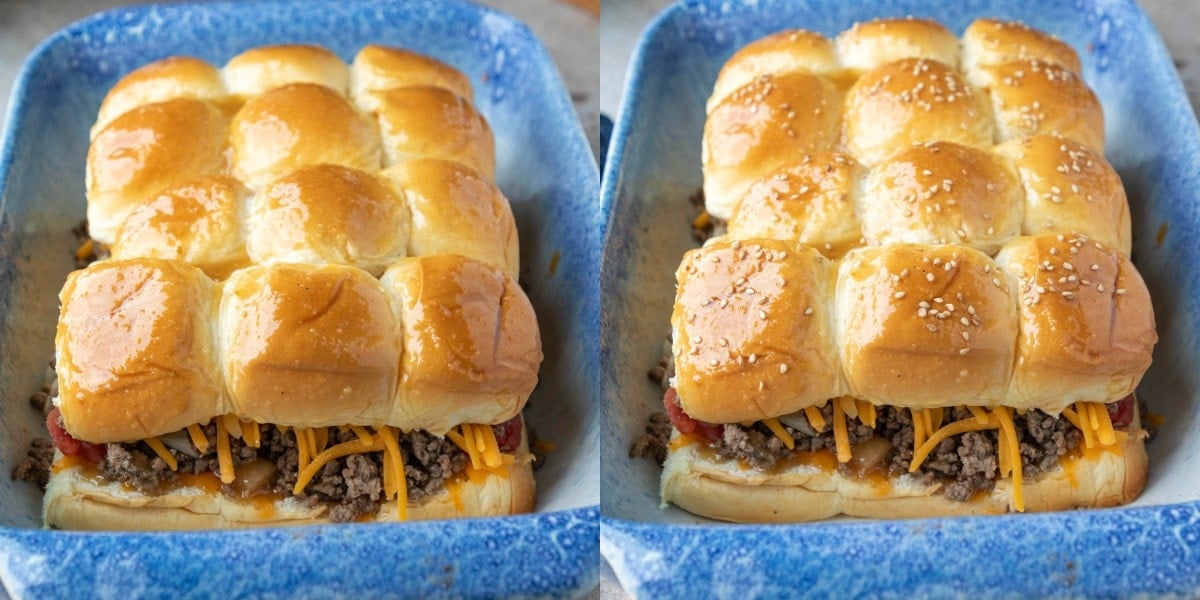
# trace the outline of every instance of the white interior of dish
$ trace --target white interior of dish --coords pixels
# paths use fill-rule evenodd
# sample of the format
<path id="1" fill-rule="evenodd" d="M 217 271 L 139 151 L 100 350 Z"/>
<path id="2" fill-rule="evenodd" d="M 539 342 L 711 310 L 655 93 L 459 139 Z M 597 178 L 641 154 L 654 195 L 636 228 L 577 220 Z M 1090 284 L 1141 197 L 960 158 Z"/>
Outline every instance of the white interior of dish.
<path id="1" fill-rule="evenodd" d="M 1138 390 L 1153 411 L 1167 420 L 1149 446 L 1150 480 L 1136 506 L 1161 505 L 1200 500 L 1200 472 L 1191 466 L 1200 455 L 1200 436 L 1194 435 L 1200 390 L 1196 369 L 1196 281 L 1183 266 L 1196 264 L 1190 236 L 1199 223 L 1194 205 L 1200 186 L 1195 172 L 1163 171 L 1179 153 L 1195 147 L 1195 121 L 1181 89 L 1178 105 L 1151 91 L 1140 90 L 1156 40 L 1147 23 L 1133 22 L 1128 7 L 1104 5 L 1090 8 L 1033 3 L 985 2 L 966 7 L 949 2 L 930 5 L 902 1 L 862 7 L 856 3 L 800 3 L 786 7 L 738 7 L 727 14 L 691 14 L 679 6 L 644 36 L 616 130 L 620 137 L 623 122 L 630 126 L 619 176 L 614 164 L 606 175 L 617 180 L 613 204 L 627 206 L 610 221 L 602 267 L 601 290 L 605 324 L 613 329 L 602 333 L 606 411 L 604 427 L 602 512 L 605 516 L 658 523 L 708 523 L 675 507 L 658 508 L 658 468 L 652 461 L 629 459 L 627 452 L 652 412 L 662 412 L 661 391 L 646 375 L 660 355 L 674 299 L 674 272 L 684 251 L 695 246 L 688 223 L 695 214 L 687 201 L 701 186 L 700 153 L 705 101 L 723 61 L 739 46 L 778 29 L 798 27 L 833 35 L 859 21 L 882 16 L 912 14 L 938 19 L 959 34 L 975 17 L 996 16 L 1017 19 L 1061 36 L 1081 53 L 1086 79 L 1100 97 L 1106 113 L 1108 156 L 1125 181 L 1133 215 L 1134 257 L 1154 300 L 1160 339 L 1151 368 Z M 1169 231 L 1161 247 L 1155 241 L 1162 223 L 1169 222 Z M 811 11 L 817 5 L 836 5 L 832 10 Z"/>

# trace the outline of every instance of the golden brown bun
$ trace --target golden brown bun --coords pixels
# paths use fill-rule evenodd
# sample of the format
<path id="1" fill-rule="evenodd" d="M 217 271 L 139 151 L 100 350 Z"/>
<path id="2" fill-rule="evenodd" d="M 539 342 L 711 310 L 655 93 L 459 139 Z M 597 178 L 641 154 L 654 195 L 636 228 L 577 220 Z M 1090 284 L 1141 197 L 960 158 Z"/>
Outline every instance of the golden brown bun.
<path id="1" fill-rule="evenodd" d="M 515 279 L 503 271 L 458 255 L 440 255 L 402 259 L 385 272 L 381 282 L 399 308 L 403 347 L 399 388 L 388 422 L 405 430 L 424 429 L 438 435 L 461 423 L 501 423 L 518 414 L 537 382 L 537 372 L 543 357 L 538 325 L 532 306 Z"/>
<path id="2" fill-rule="evenodd" d="M 779 32 L 754 41 L 737 51 L 723 66 L 707 104 L 706 110 L 711 112 L 716 105 L 735 91 L 764 75 L 778 76 L 794 72 L 805 72 L 813 74 L 835 76 L 841 71 L 833 43 L 822 34 L 801 30 L 789 30 Z"/>
<path id="3" fill-rule="evenodd" d="M 1016 168 L 1024 187 L 1024 221 L 1021 232 L 1026 235 L 1076 232 L 1128 254 L 1131 247 L 1131 227 L 1129 206 L 1121 178 L 1102 155 L 1073 140 L 1051 135 L 1037 135 L 1008 141 L 994 148 L 994 152 L 1009 159 Z"/>
<path id="4" fill-rule="evenodd" d="M 320 164 L 300 167 L 272 180 L 256 197 L 247 224 L 247 252 L 255 264 L 276 261 L 299 263 L 352 265 L 378 276 L 388 266 L 404 255 L 409 242 L 410 224 L 409 214 L 402 200 L 385 181 L 368 172 L 330 164 Z"/>
<path id="5" fill-rule="evenodd" d="M 469 100 L 443 88 L 427 86 L 411 86 L 389 90 L 372 92 L 379 121 L 379 129 L 382 134 L 385 166 L 394 165 L 402 161 L 417 158 L 439 158 L 461 163 L 485 175 L 490 182 L 495 180 L 494 140 L 489 124 L 476 110 Z"/>
<path id="6" fill-rule="evenodd" d="M 94 138 L 88 152 L 86 174 L 88 230 L 94 239 L 103 243 L 112 243 L 116 230 L 137 204 L 150 199 L 166 188 L 178 185 L 199 176 L 219 174 L 225 171 L 226 119 L 220 110 L 212 104 L 188 98 L 176 99 L 137 107 L 122 114 L 107 124 Z"/>
<path id="7" fill-rule="evenodd" d="M 801 466 L 773 473 L 741 468 L 735 461 L 721 461 L 710 458 L 692 443 L 669 452 L 661 482 L 662 504 L 673 503 L 695 514 L 721 520 L 748 523 L 813 521 L 840 515 L 893 519 L 975 514 L 998 514 L 1013 511 L 1011 479 L 1000 480 L 992 491 L 981 498 L 961 503 L 941 495 L 941 484 L 923 485 L 908 475 L 890 479 L 882 486 L 839 472 Z M 1119 451 L 1090 452 L 1072 460 L 1070 474 L 1060 467 L 1022 484 L 1025 512 L 1045 512 L 1075 508 L 1095 508 L 1122 505 L 1133 501 L 1145 487 L 1148 461 L 1144 448 L 1145 432 L 1135 428 Z"/>
<path id="8" fill-rule="evenodd" d="M 297 167 L 321 163 L 335 164 L 362 170 L 377 170 L 381 163 L 378 131 L 373 122 L 356 111 L 343 96 L 324 86 L 306 83 L 298 83 L 276 88 L 250 99 L 235 116 L 231 128 L 233 174 L 253 190 L 259 190 L 272 179 Z"/>
<path id="9" fill-rule="evenodd" d="M 277 45 L 252 48 L 232 58 L 223 69 L 226 84 L 231 94 L 241 100 L 258 95 L 275 88 L 294 83 L 308 83 L 321 85 L 344 95 L 348 92 L 349 71 L 347 65 L 331 52 L 323 47 L 312 45 Z"/>
<path id="10" fill-rule="evenodd" d="M 392 402 L 400 359 L 400 341 L 391 302 L 377 281 L 361 270 L 339 265 L 316 266 L 279 263 L 252 267 L 235 272 L 226 283 L 220 310 L 221 362 L 235 415 L 258 422 L 301 427 L 385 424 Z"/>
<path id="11" fill-rule="evenodd" d="M 197 487 L 182 487 L 166 495 L 150 496 L 126 489 L 118 483 L 98 483 L 76 466 L 52 473 L 43 501 L 43 518 L 47 526 L 68 530 L 186 530 L 308 525 L 330 523 L 324 516 L 327 507 L 320 504 L 312 508 L 293 498 L 261 503 L 237 500 Z M 511 467 L 507 477 L 488 472 L 478 478 L 456 483 L 461 510 L 447 489 L 408 508 L 408 520 L 412 521 L 521 514 L 531 512 L 536 502 L 536 486 L 524 441 L 517 452 L 518 461 Z M 394 522 L 396 518 L 396 500 L 382 503 L 372 522 Z"/>
<path id="12" fill-rule="evenodd" d="M 842 153 L 820 152 L 804 156 L 798 163 L 785 166 L 759 180 L 736 203 L 728 223 L 728 236 L 733 239 L 765 238 L 791 240 L 816 247 L 829 257 L 859 241 L 862 236 L 860 219 L 855 206 L 865 171 L 857 162 Z"/>
<path id="13" fill-rule="evenodd" d="M 217 365 L 218 355 L 213 334 L 218 290 L 199 269 L 182 263 L 157 259 L 107 260 L 70 274 L 60 296 L 61 310 L 56 339 L 56 364 L 60 397 L 59 404 L 66 430 L 79 439 L 95 443 L 132 441 L 176 431 L 224 412 L 226 403 Z"/>
<path id="14" fill-rule="evenodd" d="M 736 202 L 750 186 L 767 174 L 783 166 L 799 162 L 806 154 L 833 149 L 838 139 L 838 117 L 839 95 L 832 83 L 826 78 L 799 72 L 778 76 L 764 76 L 738 89 L 719 103 L 710 113 L 705 123 L 702 152 L 705 202 L 708 212 L 721 219 L 728 219 Z"/>
<path id="15" fill-rule="evenodd" d="M 875 404 L 914 408 L 929 408 L 966 404 L 988 406 L 1010 403 L 1005 396 L 1013 366 L 1014 343 L 1017 333 L 1016 304 L 1008 282 L 987 256 L 974 249 L 955 246 L 904 244 L 851 250 L 840 265 L 836 302 L 841 360 L 852 396 Z"/>
<path id="16" fill-rule="evenodd" d="M 970 71 L 981 65 L 996 65 L 1015 60 L 1031 58 L 1038 58 L 1057 62 L 1077 75 L 1082 75 L 1082 70 L 1078 56 L 1071 47 L 1053 35 L 1032 28 L 1020 22 L 984 18 L 974 21 L 965 31 L 962 38 L 962 66 L 964 71 Z"/>
<path id="17" fill-rule="evenodd" d="M 844 124 L 846 146 L 857 159 L 867 165 L 874 165 L 916 142 L 943 141 L 982 148 L 989 148 L 993 142 L 993 125 L 986 96 L 976 91 L 951 67 L 939 62 L 925 59 L 906 59 L 890 63 L 868 72 L 858 79 L 848 92 Z"/>
<path id="18" fill-rule="evenodd" d="M 139 106 L 180 98 L 191 98 L 221 105 L 229 100 L 219 71 L 209 63 L 196 58 L 180 56 L 157 61 L 139 68 L 128 74 L 109 90 L 99 109 L 97 120 L 91 131 L 92 139 L 113 119 Z"/>
<path id="19" fill-rule="evenodd" d="M 824 402 L 843 393 L 830 305 L 834 271 L 830 262 L 812 248 L 780 240 L 732 241 L 721 239 L 686 254 L 676 274 L 678 288 L 672 320 L 676 374 L 675 384 L 683 409 L 695 419 L 713 423 L 741 422 L 779 416 Z"/>
<path id="20" fill-rule="evenodd" d="M 868 178 L 863 197 L 863 235 L 870 244 L 911 243 L 948 243 L 973 247 L 991 255 L 1021 231 L 1021 186 L 1011 166 L 990 152 L 949 142 L 929 142 L 904 149 L 876 167 Z"/>
<path id="21" fill-rule="evenodd" d="M 1105 130 L 1102 108 L 1095 94 L 1078 75 L 1056 62 L 1050 62 L 1040 59 L 1024 59 L 993 66 L 981 66 L 969 73 L 970 81 L 989 95 L 995 117 L 997 142 L 1037 134 L 1059 134 L 1077 141 L 1100 153 L 1104 152 Z"/>
<path id="22" fill-rule="evenodd" d="M 504 270 L 514 278 L 519 276 L 519 256 L 518 233 L 510 205 L 500 190 L 484 176 L 465 165 L 441 159 L 417 159 L 402 162 L 380 174 L 391 180 L 402 194 L 411 216 L 413 225 L 407 248 L 407 256 L 429 256 L 439 254 L 455 254 L 471 258 Z"/>
<path id="23" fill-rule="evenodd" d="M 181 260 L 198 267 L 213 279 L 224 279 L 232 271 L 248 264 L 241 218 L 250 192 L 234 179 L 226 176 L 202 176 L 175 187 L 166 189 L 156 197 L 136 206 L 117 231 L 110 249 L 112 258 L 118 259 L 142 257 Z"/>
<path id="24" fill-rule="evenodd" d="M 1150 365 L 1152 351 L 1157 339 L 1155 320 L 1148 292 L 1140 275 L 1129 260 L 1118 251 L 1070 234 L 1020 238 L 1004 248 L 997 257 L 997 264 L 1011 280 L 1020 301 L 1019 315 L 1020 335 L 1017 345 L 1016 364 L 1005 404 L 1019 408 L 1034 407 L 1056 414 L 1075 401 L 1108 402 L 1132 393 Z"/>
<path id="25" fill-rule="evenodd" d="M 365 110 L 377 109 L 375 97 L 368 92 L 413 86 L 430 86 L 446 89 L 464 98 L 474 98 L 473 89 L 466 75 L 454 68 L 436 59 L 403 49 L 376 45 L 366 45 L 356 56 L 350 71 L 350 83 L 351 97 Z"/>
<path id="26" fill-rule="evenodd" d="M 909 58 L 919 58 L 935 60 L 955 68 L 959 62 L 959 41 L 950 31 L 935 21 L 907 17 L 882 19 L 857 24 L 838 35 L 837 46 L 843 67 L 855 72 L 867 71 L 897 60 Z"/>

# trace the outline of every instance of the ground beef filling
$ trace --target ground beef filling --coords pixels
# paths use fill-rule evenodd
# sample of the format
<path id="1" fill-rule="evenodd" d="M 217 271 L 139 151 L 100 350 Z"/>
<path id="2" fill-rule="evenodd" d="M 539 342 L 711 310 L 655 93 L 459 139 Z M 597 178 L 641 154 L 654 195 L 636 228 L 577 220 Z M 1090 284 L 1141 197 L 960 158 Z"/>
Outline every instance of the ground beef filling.
<path id="1" fill-rule="evenodd" d="M 184 436 L 167 437 L 170 453 L 177 458 L 178 468 L 175 472 L 144 443 L 107 444 L 107 457 L 98 465 L 103 476 L 148 493 L 154 492 L 174 482 L 178 473 L 195 474 L 218 471 L 215 425 L 210 424 L 204 429 L 209 441 L 209 452 L 201 453 Z M 326 503 L 331 505 L 327 518 L 334 522 L 344 522 L 377 512 L 383 500 L 382 453 L 374 452 L 348 456 L 327 462 L 298 497 L 311 505 Z M 469 457 L 450 440 L 418 430 L 401 435 L 400 448 L 404 459 L 408 500 L 415 503 L 441 492 L 448 481 L 466 468 Z M 248 489 L 240 482 L 223 486 L 222 492 L 234 496 L 267 493 L 291 496 L 298 474 L 298 452 L 293 434 L 268 425 L 260 425 L 260 448 L 249 447 L 242 439 L 230 438 L 234 468 L 253 462 L 265 463 L 271 475 L 257 484 L 254 489 Z M 331 428 L 327 446 L 356 439 L 352 431 Z"/>

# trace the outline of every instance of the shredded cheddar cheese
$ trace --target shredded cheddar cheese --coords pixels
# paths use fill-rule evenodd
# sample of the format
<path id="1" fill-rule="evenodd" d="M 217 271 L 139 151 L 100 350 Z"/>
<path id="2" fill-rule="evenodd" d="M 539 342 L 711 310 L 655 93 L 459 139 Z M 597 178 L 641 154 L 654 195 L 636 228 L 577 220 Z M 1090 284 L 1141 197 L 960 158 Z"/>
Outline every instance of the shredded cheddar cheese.
<path id="1" fill-rule="evenodd" d="M 260 448 L 260 433 L 258 424 L 252 421 L 239 421 L 242 439 L 246 441 L 247 445 L 253 448 Z"/>
<path id="2" fill-rule="evenodd" d="M 201 453 L 207 452 L 209 446 L 207 438 L 201 426 L 197 424 L 194 424 L 186 427 L 192 442 Z"/>
<path id="3" fill-rule="evenodd" d="M 364 427 L 356 425 L 351 425 L 350 428 L 353 433 L 365 444 L 370 444 L 373 440 L 372 436 Z"/>
<path id="4" fill-rule="evenodd" d="M 490 468 L 494 469 L 503 466 L 503 462 L 499 449 L 498 444 L 491 426 L 487 424 L 479 424 L 475 426 L 477 436 L 484 442 L 483 456 L 485 465 Z"/>
<path id="5" fill-rule="evenodd" d="M 161 458 L 164 460 L 172 471 L 176 471 L 179 467 L 176 458 L 170 453 L 162 442 L 158 437 L 151 437 L 144 440 L 149 447 Z"/>
<path id="6" fill-rule="evenodd" d="M 229 484 L 235 480 L 234 468 L 228 433 L 226 428 L 225 419 L 215 418 L 217 433 L 217 440 L 218 464 L 220 471 L 220 478 L 222 483 Z"/>
<path id="7" fill-rule="evenodd" d="M 699 214 L 693 221 L 693 227 L 698 228 L 703 228 L 707 226 L 711 223 L 711 218 L 708 212 L 704 211 Z"/>
<path id="8" fill-rule="evenodd" d="M 846 463 L 850 461 L 852 457 L 845 416 L 841 408 L 841 404 L 835 401 L 833 404 L 833 430 L 837 456 L 839 463 Z"/>
<path id="9" fill-rule="evenodd" d="M 307 437 L 301 427 L 292 427 L 295 436 L 298 455 L 298 469 L 301 471 L 307 467 L 312 456 L 309 452 L 307 444 Z"/>
<path id="10" fill-rule="evenodd" d="M 762 421 L 783 443 L 788 450 L 794 449 L 795 446 L 793 438 L 779 422 L 777 418 L 769 418 Z"/>
<path id="11" fill-rule="evenodd" d="M 329 427 L 319 427 L 314 429 L 313 441 L 315 442 L 315 446 L 311 449 L 313 455 L 322 452 L 327 446 L 329 435 Z"/>
<path id="12" fill-rule="evenodd" d="M 921 418 L 919 409 L 910 409 L 910 413 L 914 431 L 914 452 L 924 444 L 926 439 L 926 432 L 923 426 L 923 419 Z"/>
<path id="13" fill-rule="evenodd" d="M 855 400 L 856 407 L 858 416 L 861 422 L 865 425 L 872 428 L 876 427 L 876 410 L 874 405 L 868 402 L 861 400 Z"/>
<path id="14" fill-rule="evenodd" d="M 217 418 L 219 420 L 223 420 L 226 433 L 235 438 L 241 439 L 242 435 L 242 431 L 239 418 L 233 414 L 227 414 Z"/>
<path id="15" fill-rule="evenodd" d="M 826 427 L 826 422 L 819 407 L 815 406 L 809 406 L 804 408 L 804 411 L 808 419 L 811 426 L 818 432 L 823 432 Z"/>
<path id="16" fill-rule="evenodd" d="M 390 427 L 382 426 L 377 429 L 384 446 L 385 471 L 391 468 L 391 478 L 395 487 L 394 492 L 397 502 L 397 521 L 408 521 L 407 502 L 407 489 L 402 456 L 397 440 L 393 435 Z"/>
<path id="17" fill-rule="evenodd" d="M 972 420 L 960 420 L 946 425 L 934 432 L 919 446 L 915 448 L 913 458 L 910 463 L 909 472 L 916 472 L 920 465 L 940 442 L 951 436 L 967 432 L 993 428 L 997 425 L 991 419 L 987 425 L 982 425 Z"/>
<path id="18" fill-rule="evenodd" d="M 975 406 L 967 406 L 967 408 L 972 414 L 978 423 L 982 424 L 986 424 L 988 421 L 988 417 L 986 412 L 982 408 Z"/>
<path id="19" fill-rule="evenodd" d="M 1019 512 L 1024 512 L 1023 489 L 1022 490 L 1023 476 L 1022 463 L 1020 455 L 1019 444 L 1009 407 L 999 406 L 992 411 L 999 423 L 1002 437 L 1006 439 L 1005 446 L 1006 454 L 1008 454 L 1008 461 L 1011 466 L 1012 494 L 1013 508 Z"/>
<path id="20" fill-rule="evenodd" d="M 313 458 L 312 462 L 299 473 L 293 491 L 294 495 L 299 495 L 304 488 L 324 465 L 331 460 L 355 454 L 379 451 L 383 450 L 383 441 L 375 440 L 370 445 L 358 440 L 354 440 L 338 444 L 325 450 Z"/>

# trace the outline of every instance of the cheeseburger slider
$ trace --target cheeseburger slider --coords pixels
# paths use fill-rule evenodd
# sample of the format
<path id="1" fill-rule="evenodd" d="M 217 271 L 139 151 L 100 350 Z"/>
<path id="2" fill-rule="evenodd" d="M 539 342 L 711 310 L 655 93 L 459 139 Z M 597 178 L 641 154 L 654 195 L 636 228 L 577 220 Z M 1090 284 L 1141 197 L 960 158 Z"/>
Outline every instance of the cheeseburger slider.
<path id="1" fill-rule="evenodd" d="M 1148 289 L 1130 260 L 1130 209 L 1119 177 L 1103 157 L 1103 118 L 1094 94 L 1082 81 L 1078 59 L 1068 45 L 1019 24 L 979 19 L 960 39 L 932 21 L 893 19 L 857 25 L 834 40 L 803 31 L 782 32 L 752 43 L 729 59 L 714 88 L 704 133 L 705 214 L 722 234 L 685 255 L 679 270 L 663 402 L 672 427 L 662 477 L 662 500 L 703 516 L 732 521 L 804 521 L 839 515 L 898 517 L 1050 510 L 1123 504 L 1135 499 L 1146 482 L 1145 433 L 1134 391 L 1149 366 L 1157 335 Z"/>
<path id="2" fill-rule="evenodd" d="M 275 46 L 248 50 L 221 68 L 181 56 L 145 66 L 122 79 L 106 97 L 95 125 L 87 162 L 88 215 L 92 241 L 111 256 L 71 274 L 63 288 L 56 342 L 57 391 L 46 421 L 56 450 L 44 502 L 46 525 L 74 529 L 174 529 L 375 520 L 385 521 L 511 514 L 533 510 L 535 493 L 522 410 L 535 385 L 543 356 L 535 313 L 518 283 L 518 235 L 509 203 L 493 182 L 494 144 L 488 124 L 472 105 L 468 78 L 440 62 L 399 49 L 369 46 L 349 66 L 321 47 Z"/>

